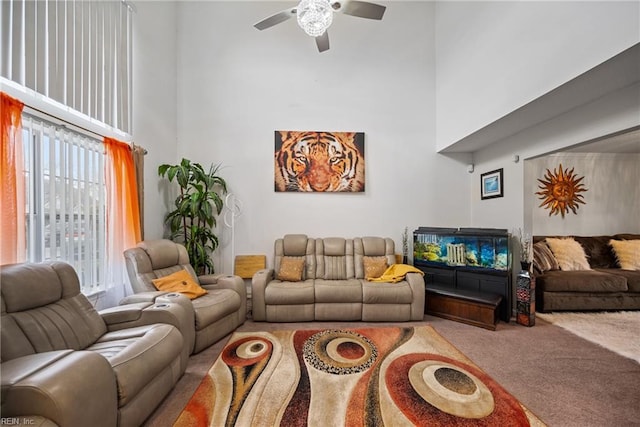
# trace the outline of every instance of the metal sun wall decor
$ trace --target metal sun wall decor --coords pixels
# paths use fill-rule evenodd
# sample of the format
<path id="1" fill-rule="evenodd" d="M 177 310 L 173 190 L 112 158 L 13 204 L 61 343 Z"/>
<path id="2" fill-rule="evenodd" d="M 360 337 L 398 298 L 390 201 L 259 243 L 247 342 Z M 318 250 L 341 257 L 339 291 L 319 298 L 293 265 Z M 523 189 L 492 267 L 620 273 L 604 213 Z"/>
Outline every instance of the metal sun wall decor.
<path id="1" fill-rule="evenodd" d="M 365 179 L 364 132 L 328 132 L 306 131 L 275 131 L 275 150 L 274 159 L 275 163 L 274 186 L 276 192 L 365 192 Z"/>
<path id="2" fill-rule="evenodd" d="M 583 197 L 580 193 L 588 191 L 581 182 L 585 177 L 578 177 L 574 172 L 574 168 L 564 170 L 561 163 L 556 171 L 556 169 L 551 172 L 548 168 L 543 179 L 538 179 L 541 185 L 537 187 L 542 190 L 535 193 L 543 201 L 539 206 L 549 210 L 549 216 L 554 215 L 561 214 L 562 218 L 571 210 L 576 215 L 579 204 L 586 204 Z"/>

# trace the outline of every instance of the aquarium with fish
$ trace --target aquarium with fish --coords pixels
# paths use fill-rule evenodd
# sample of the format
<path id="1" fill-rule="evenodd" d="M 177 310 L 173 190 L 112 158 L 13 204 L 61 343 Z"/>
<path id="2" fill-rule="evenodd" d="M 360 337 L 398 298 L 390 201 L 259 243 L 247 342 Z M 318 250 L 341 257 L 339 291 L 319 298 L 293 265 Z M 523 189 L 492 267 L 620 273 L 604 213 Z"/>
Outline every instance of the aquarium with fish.
<path id="1" fill-rule="evenodd" d="M 507 271 L 510 267 L 509 236 L 507 229 L 471 228 L 455 228 L 419 227 L 413 234 L 413 252 L 414 266 L 436 266 L 462 267 L 472 269 L 484 270 Z"/>

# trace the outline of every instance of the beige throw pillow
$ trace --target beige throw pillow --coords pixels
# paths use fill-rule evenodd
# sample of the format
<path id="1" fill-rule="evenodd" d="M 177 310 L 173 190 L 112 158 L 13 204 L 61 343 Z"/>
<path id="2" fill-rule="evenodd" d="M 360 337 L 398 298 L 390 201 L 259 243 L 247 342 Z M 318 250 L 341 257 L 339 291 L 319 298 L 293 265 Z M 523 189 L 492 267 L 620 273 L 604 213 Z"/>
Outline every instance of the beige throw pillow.
<path id="1" fill-rule="evenodd" d="M 369 256 L 363 256 L 364 276 L 366 278 L 377 278 L 383 275 L 388 267 L 387 262 L 387 258 L 384 256 L 377 256 L 373 257 Z"/>
<path id="2" fill-rule="evenodd" d="M 561 270 L 566 271 L 587 270 L 591 270 L 584 249 L 577 241 L 572 238 L 546 238 L 545 241 L 551 250 Z"/>
<path id="3" fill-rule="evenodd" d="M 286 256 L 282 258 L 279 271 L 277 273 L 276 279 L 283 281 L 289 281 L 293 282 L 297 281 L 301 281 L 303 277 L 304 265 L 304 257 L 290 257 Z"/>
<path id="4" fill-rule="evenodd" d="M 626 270 L 640 270 L 640 240 L 610 240 L 609 244 L 612 248 L 620 268 Z"/>

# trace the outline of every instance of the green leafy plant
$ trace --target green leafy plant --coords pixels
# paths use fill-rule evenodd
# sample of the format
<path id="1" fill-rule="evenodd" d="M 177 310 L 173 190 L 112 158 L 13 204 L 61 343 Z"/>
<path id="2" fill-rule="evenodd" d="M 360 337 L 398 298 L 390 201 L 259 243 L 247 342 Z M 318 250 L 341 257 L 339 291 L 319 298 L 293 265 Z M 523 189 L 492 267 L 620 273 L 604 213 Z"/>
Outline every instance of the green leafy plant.
<path id="1" fill-rule="evenodd" d="M 199 164 L 183 158 L 180 164 L 175 165 L 163 164 L 158 167 L 158 174 L 162 177 L 166 177 L 170 183 L 176 181 L 181 191 L 175 200 L 175 209 L 169 212 L 165 219 L 165 223 L 169 225 L 171 232 L 171 239 L 182 244 L 186 247 L 189 256 L 190 262 L 197 274 L 209 274 L 215 271 L 210 255 L 219 245 L 218 237 L 213 232 L 216 226 L 216 216 L 220 214 L 224 204 L 221 194 L 226 194 L 227 190 L 226 181 L 218 175 L 221 165 L 210 165 L 208 172 Z"/>

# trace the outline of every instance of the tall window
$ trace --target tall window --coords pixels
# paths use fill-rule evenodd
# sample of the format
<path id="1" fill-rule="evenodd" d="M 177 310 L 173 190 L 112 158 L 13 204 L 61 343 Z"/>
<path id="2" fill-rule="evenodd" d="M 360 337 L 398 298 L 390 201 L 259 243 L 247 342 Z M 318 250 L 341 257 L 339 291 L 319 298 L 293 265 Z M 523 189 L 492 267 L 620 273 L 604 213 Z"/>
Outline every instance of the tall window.
<path id="1" fill-rule="evenodd" d="M 0 58 L 0 75 L 92 118 L 124 132 L 131 132 L 131 73 L 132 3 L 121 0 L 50 0 L 46 1 L 2 0 L 0 4 L 0 39 L 2 46 Z"/>
<path id="2" fill-rule="evenodd" d="M 21 261 L 25 252 L 27 261 L 63 260 L 75 266 L 84 293 L 105 296 L 100 302 L 113 305 L 127 292 L 126 275 L 122 251 L 140 240 L 140 230 L 129 226 L 137 217 L 137 195 L 130 194 L 129 187 L 123 186 L 120 168 L 130 169 L 130 159 L 117 153 L 130 147 L 119 141 L 108 143 L 111 138 L 131 139 L 131 82 L 132 22 L 133 4 L 127 0 L 1 0 L 0 8 L 0 92 L 17 99 L 28 108 L 22 111 L 22 149 L 16 149 L 24 158 L 0 156 L 0 161 L 11 166 L 9 177 L 3 179 L 3 198 L 20 208 L 0 218 L 0 228 L 20 231 L 1 247 L 0 256 L 10 250 L 12 257 L 7 262 Z M 10 185 L 13 191 L 25 189 L 15 197 L 4 190 Z M 92 132 L 106 136 L 94 138 Z"/>
<path id="3" fill-rule="evenodd" d="M 79 276 L 83 293 L 91 295 L 104 289 L 105 232 L 106 228 L 105 211 L 106 188 L 104 178 L 104 147 L 101 141 L 59 125 L 23 113 L 23 135 L 26 207 L 27 260 L 33 262 L 52 260 L 63 260 L 73 265 Z"/>

